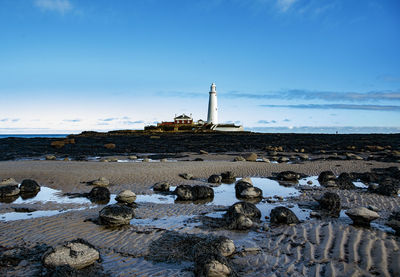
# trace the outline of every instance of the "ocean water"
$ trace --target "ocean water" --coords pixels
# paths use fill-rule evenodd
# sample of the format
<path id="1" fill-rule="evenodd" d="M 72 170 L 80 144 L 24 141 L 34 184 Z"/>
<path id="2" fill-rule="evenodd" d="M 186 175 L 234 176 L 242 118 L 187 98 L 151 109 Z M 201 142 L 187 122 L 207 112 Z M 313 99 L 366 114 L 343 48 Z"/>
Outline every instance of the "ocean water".
<path id="1" fill-rule="evenodd" d="M 40 137 L 45 138 L 65 138 L 70 134 L 0 134 L 0 139 L 5 138 L 13 137 L 20 138 L 36 138 Z"/>

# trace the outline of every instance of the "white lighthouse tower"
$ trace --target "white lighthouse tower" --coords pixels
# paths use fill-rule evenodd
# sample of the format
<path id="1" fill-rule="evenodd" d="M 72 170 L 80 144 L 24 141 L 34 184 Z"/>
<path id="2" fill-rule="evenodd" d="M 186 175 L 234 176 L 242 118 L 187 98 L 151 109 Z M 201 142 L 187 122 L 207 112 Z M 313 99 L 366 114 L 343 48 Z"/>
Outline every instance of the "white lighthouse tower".
<path id="1" fill-rule="evenodd" d="M 217 100 L 216 87 L 215 83 L 212 83 L 209 94 L 209 99 L 208 112 L 207 123 L 210 124 L 218 124 L 218 115 Z"/>

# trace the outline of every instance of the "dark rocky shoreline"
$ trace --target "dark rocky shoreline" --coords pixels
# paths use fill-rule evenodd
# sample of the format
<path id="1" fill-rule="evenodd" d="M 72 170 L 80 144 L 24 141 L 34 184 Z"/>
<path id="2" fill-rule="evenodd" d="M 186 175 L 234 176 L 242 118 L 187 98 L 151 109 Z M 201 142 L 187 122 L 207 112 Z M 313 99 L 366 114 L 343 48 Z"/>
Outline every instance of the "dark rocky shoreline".
<path id="1" fill-rule="evenodd" d="M 57 138 L 8 138 L 0 139 L 0 160 L 11 160 L 20 158 L 33 157 L 49 154 L 54 154 L 58 156 L 67 156 L 75 159 L 84 156 L 126 155 L 140 153 L 165 153 L 198 152 L 202 150 L 218 153 L 229 152 L 272 151 L 277 147 L 281 147 L 281 152 L 328 153 L 332 152 L 341 153 L 350 152 L 355 153 L 368 152 L 382 154 L 381 161 L 399 161 L 398 152 L 400 148 L 400 134 L 273 134 L 244 132 L 238 133 L 153 133 L 138 132 L 126 133 L 111 132 L 107 133 L 85 132 L 79 135 L 71 135 L 65 140 Z"/>

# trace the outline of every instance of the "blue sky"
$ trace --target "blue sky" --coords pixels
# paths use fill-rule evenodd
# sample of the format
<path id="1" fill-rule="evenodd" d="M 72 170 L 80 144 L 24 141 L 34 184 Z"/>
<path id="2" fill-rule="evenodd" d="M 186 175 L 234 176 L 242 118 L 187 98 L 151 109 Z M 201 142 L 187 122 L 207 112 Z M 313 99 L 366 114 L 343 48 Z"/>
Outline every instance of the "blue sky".
<path id="1" fill-rule="evenodd" d="M 170 0 L 111 0 L 0 0 L 0 133 L 67 133 L 88 130 L 137 129 L 154 122 L 171 120 L 175 114 L 192 113 L 195 119 L 206 119 L 209 85 L 216 81 L 221 121 L 242 124 L 247 128 L 260 131 L 277 130 L 362 130 L 400 131 L 400 1 L 378 0 Z"/>

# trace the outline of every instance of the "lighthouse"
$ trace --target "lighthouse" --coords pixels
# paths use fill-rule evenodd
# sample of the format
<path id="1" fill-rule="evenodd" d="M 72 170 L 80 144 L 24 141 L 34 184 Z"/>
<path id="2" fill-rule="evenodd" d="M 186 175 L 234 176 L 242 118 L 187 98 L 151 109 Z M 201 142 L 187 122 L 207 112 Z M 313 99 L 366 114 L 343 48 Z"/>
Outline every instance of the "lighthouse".
<path id="1" fill-rule="evenodd" d="M 211 86 L 209 94 L 209 99 L 208 112 L 207 123 L 210 124 L 218 124 L 218 115 L 217 100 L 216 87 L 215 83 L 212 83 Z"/>

